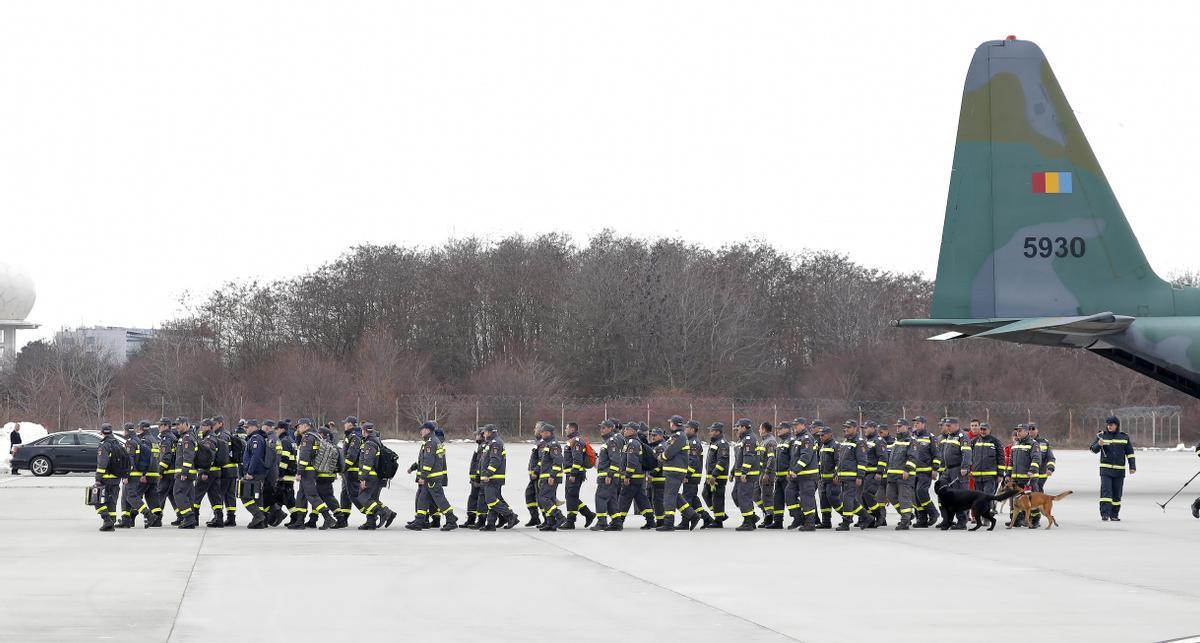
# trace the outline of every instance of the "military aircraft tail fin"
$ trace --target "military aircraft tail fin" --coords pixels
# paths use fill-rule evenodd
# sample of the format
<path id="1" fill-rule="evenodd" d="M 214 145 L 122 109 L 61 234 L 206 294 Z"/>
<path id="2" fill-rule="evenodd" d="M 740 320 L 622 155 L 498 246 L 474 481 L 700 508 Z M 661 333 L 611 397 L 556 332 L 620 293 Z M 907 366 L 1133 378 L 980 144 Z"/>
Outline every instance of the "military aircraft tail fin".
<path id="1" fill-rule="evenodd" d="M 978 46 L 968 70 L 962 102 L 931 317 L 945 319 L 982 319 L 1093 315 L 1102 312 L 1133 317 L 1176 315 L 1173 289 L 1154 273 L 1123 213 L 1042 51 L 1035 43 L 1011 38 Z"/>

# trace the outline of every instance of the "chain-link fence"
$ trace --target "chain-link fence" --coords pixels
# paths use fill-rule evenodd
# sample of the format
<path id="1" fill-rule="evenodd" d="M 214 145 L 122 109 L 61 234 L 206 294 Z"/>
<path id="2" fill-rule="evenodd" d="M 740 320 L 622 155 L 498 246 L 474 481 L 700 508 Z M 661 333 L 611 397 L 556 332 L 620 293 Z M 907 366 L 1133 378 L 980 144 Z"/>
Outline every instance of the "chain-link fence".
<path id="1" fill-rule="evenodd" d="M 107 416 L 112 422 L 182 416 L 195 419 L 223 413 L 227 418 L 292 419 L 308 416 L 319 424 L 353 415 L 376 424 L 386 438 L 415 439 L 419 423 L 434 419 L 453 438 L 469 438 L 474 427 L 489 423 L 497 425 L 511 439 L 530 439 L 536 422 L 547 421 L 562 429 L 566 423 L 576 422 L 588 437 L 598 437 L 598 425 L 606 418 L 645 422 L 652 426 L 665 426 L 672 414 L 699 421 L 704 426 L 716 421 L 731 425 L 740 418 L 776 423 L 801 417 L 839 424 L 846 419 L 895 422 L 896 418 L 926 416 L 932 425 L 940 416 L 958 416 L 965 427 L 972 418 L 990 423 L 1000 436 L 1019 422 L 1037 421 L 1043 436 L 1060 446 L 1087 447 L 1108 416 L 1116 413 L 1138 446 L 1173 446 L 1194 436 L 1184 422 L 1181 407 L 1136 407 L 1114 408 L 1091 405 L 987 401 L 853 400 L 795 398 L 739 399 L 701 397 L 555 398 L 450 395 L 430 393 L 370 401 L 359 398 L 328 405 L 318 400 L 300 403 L 282 396 L 271 400 L 251 400 L 239 397 L 217 400 L 205 398 L 181 402 L 162 398 L 152 409 L 128 404 L 121 398 L 109 402 Z M 77 428 L 55 425 L 55 418 L 48 418 L 47 427 Z"/>

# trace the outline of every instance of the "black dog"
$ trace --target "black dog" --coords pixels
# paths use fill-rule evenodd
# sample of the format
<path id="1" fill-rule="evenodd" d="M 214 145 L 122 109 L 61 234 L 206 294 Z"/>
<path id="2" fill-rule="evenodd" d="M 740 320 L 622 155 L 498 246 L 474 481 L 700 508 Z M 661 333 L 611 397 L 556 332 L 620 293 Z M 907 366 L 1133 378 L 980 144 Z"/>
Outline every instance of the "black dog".
<path id="1" fill-rule="evenodd" d="M 945 530 L 950 529 L 957 513 L 968 510 L 975 525 L 971 531 L 982 528 L 984 519 L 990 523 L 988 530 L 993 530 L 997 523 L 991 503 L 1005 500 L 1017 494 L 1017 490 L 1008 489 L 995 496 L 972 490 L 955 488 L 961 479 L 952 485 L 939 478 L 935 486 L 938 502 L 942 517 L 942 521 L 938 528 Z"/>

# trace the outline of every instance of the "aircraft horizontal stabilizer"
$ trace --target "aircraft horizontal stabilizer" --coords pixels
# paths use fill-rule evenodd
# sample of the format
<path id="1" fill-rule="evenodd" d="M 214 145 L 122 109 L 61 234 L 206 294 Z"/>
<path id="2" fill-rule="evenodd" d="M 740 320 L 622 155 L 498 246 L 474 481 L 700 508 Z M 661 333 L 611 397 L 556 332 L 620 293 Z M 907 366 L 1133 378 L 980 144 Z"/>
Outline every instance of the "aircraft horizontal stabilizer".
<path id="1" fill-rule="evenodd" d="M 1038 317 L 1018 319 L 909 319 L 893 322 L 897 327 L 922 327 L 947 331 L 928 339 L 938 341 L 977 337 L 1045 345 L 1089 346 L 1101 337 L 1125 331 L 1136 318 L 1105 312 L 1087 316 L 1053 317 Z"/>

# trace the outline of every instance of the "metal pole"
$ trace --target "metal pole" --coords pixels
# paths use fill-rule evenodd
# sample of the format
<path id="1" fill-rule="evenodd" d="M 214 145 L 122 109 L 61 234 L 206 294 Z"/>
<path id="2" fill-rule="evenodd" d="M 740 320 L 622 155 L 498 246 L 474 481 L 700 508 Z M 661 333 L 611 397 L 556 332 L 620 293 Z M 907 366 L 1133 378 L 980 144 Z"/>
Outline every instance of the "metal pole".
<path id="1" fill-rule="evenodd" d="M 519 435 L 521 430 L 524 430 L 520 427 L 523 427 L 523 401 L 519 400 L 518 403 L 518 421 L 517 434 Z"/>
<path id="2" fill-rule="evenodd" d="M 356 396 L 356 411 L 355 415 L 361 419 L 361 396 Z"/>
<path id="3" fill-rule="evenodd" d="M 565 436 L 565 401 L 560 403 L 560 435 Z"/>
<path id="4" fill-rule="evenodd" d="M 773 406 L 773 414 L 774 418 L 773 423 L 777 426 L 779 422 L 778 417 L 778 406 L 776 402 Z"/>
<path id="5" fill-rule="evenodd" d="M 399 403 L 399 399 L 397 396 L 394 400 L 395 426 L 395 435 L 399 438 L 400 432 L 400 418 Z"/>
<path id="6" fill-rule="evenodd" d="M 165 416 L 165 396 L 160 396 L 160 418 Z"/>
<path id="7" fill-rule="evenodd" d="M 200 398 L 200 416 L 203 420 L 204 414 L 204 408 L 205 398 L 203 394 L 202 394 Z"/>
<path id="8" fill-rule="evenodd" d="M 1152 410 L 1151 423 L 1151 435 L 1152 433 L 1151 445 L 1156 445 L 1157 420 L 1157 412 Z"/>
<path id="9" fill-rule="evenodd" d="M 689 402 L 689 420 L 695 419 L 694 418 L 694 411 L 693 404 Z"/>
<path id="10" fill-rule="evenodd" d="M 863 411 L 861 405 L 859 405 L 858 408 L 858 419 L 859 425 L 862 425 L 863 421 Z"/>
<path id="11" fill-rule="evenodd" d="M 731 429 L 736 423 L 736 414 L 735 403 L 731 401 L 731 420 L 730 425 Z"/>
<path id="12" fill-rule="evenodd" d="M 475 405 L 475 426 L 476 428 L 480 426 L 480 403 L 477 398 Z"/>
<path id="13" fill-rule="evenodd" d="M 607 404 L 607 400 L 604 404 L 604 419 L 609 419 L 608 402 Z"/>
<path id="14" fill-rule="evenodd" d="M 438 403 L 436 399 L 435 399 L 433 407 L 433 417 L 430 419 L 436 423 L 438 419 Z"/>
<path id="15" fill-rule="evenodd" d="M 651 424 L 651 406 L 649 401 L 647 401 L 647 411 L 646 418 L 647 416 L 646 422 L 648 426 Z"/>

